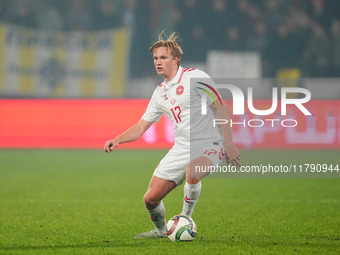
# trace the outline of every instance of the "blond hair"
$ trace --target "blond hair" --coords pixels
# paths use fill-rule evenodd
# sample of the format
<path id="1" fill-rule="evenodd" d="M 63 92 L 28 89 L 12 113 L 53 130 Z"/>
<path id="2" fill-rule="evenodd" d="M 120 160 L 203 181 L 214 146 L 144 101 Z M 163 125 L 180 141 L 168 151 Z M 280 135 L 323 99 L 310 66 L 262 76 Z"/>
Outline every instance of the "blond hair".
<path id="1" fill-rule="evenodd" d="M 179 35 L 175 32 L 172 33 L 168 38 L 164 40 L 163 36 L 165 33 L 164 29 L 159 35 L 158 37 L 158 41 L 153 44 L 150 48 L 150 52 L 153 54 L 156 49 L 160 47 L 166 47 L 170 53 L 174 58 L 178 57 L 180 59 L 183 52 L 181 48 L 178 43 L 178 42 L 180 39 Z"/>

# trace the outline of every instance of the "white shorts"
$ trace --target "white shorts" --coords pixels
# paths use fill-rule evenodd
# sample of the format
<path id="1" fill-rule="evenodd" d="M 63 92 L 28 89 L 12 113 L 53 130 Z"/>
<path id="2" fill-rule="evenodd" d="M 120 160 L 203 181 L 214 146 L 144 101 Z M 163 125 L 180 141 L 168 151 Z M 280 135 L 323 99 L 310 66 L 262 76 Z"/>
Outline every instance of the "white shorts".
<path id="1" fill-rule="evenodd" d="M 161 178 L 167 180 L 175 182 L 178 185 L 182 184 L 186 177 L 186 169 L 190 162 L 195 159 L 201 156 L 206 156 L 212 161 L 213 165 L 222 165 L 225 161 L 225 150 L 223 141 L 219 141 L 217 142 L 211 142 L 204 145 L 198 146 L 200 147 L 191 148 L 191 158 L 189 152 L 184 152 L 175 146 L 172 148 L 160 162 L 153 174 L 153 175 Z"/>

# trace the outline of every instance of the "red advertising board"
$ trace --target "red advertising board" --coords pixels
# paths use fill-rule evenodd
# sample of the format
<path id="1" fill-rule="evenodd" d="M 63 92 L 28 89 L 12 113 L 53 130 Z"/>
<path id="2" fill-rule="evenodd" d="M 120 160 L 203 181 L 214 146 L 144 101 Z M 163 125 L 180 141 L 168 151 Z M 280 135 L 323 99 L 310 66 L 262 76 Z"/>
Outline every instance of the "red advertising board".
<path id="1" fill-rule="evenodd" d="M 245 148 L 272 149 L 340 149 L 340 101 L 312 100 L 305 104 L 306 109 L 312 114 L 311 116 L 305 115 L 294 105 L 287 105 L 287 115 L 283 116 L 281 114 L 280 101 L 278 104 L 278 108 L 275 113 L 268 116 L 258 116 L 251 114 L 248 109 L 245 116 L 231 116 L 234 121 L 242 124 L 233 125 L 233 135 L 235 143 L 240 147 Z M 258 100 L 253 103 L 259 109 L 269 109 L 273 103 L 268 100 Z"/>
<path id="2" fill-rule="evenodd" d="M 105 141 L 120 134 L 132 125 L 138 122 L 147 107 L 148 101 L 143 99 L 136 100 L 45 100 L 0 100 L 0 148 L 68 148 L 101 149 Z M 245 116 L 232 116 L 234 141 L 241 148 L 278 149 L 318 149 L 322 148 L 335 149 L 340 149 L 340 101 L 310 101 L 306 106 L 313 116 L 306 116 L 297 108 L 293 106 L 289 107 L 287 116 L 281 116 L 279 111 L 269 116 L 256 116 L 247 111 Z M 169 149 L 173 144 L 173 123 L 163 115 L 159 123 L 155 124 L 140 138 L 133 142 L 120 145 L 120 148 L 131 149 Z M 268 100 L 254 101 L 254 106 L 260 109 L 269 109 L 272 102 Z M 231 108 L 232 102 L 226 101 L 227 105 Z"/>

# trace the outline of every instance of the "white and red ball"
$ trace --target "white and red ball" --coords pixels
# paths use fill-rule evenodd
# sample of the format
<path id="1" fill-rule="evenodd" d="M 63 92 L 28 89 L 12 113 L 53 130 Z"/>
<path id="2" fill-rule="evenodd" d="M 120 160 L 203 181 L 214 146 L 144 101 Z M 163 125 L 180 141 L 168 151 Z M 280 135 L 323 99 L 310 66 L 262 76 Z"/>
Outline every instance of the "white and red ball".
<path id="1" fill-rule="evenodd" d="M 197 231 L 196 225 L 192 218 L 189 217 L 185 215 L 175 215 L 168 221 L 167 226 L 167 235 L 170 240 L 174 242 L 188 241 L 192 241 L 195 238 Z"/>

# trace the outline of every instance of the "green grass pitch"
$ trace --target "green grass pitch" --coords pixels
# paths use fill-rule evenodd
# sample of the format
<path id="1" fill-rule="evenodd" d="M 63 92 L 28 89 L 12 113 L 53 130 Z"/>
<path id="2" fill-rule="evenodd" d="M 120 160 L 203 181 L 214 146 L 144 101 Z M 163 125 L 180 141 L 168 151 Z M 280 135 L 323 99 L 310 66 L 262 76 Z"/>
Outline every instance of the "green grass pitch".
<path id="1" fill-rule="evenodd" d="M 208 178 L 203 180 L 202 193 L 193 215 L 199 232 L 193 242 L 185 243 L 172 243 L 168 239 L 154 240 L 135 240 L 134 235 L 152 229 L 152 224 L 147 215 L 142 199 L 153 171 L 160 159 L 165 155 L 166 151 L 116 151 L 109 154 L 100 151 L 82 150 L 0 150 L 0 254 L 204 254 L 340 254 L 340 179 L 336 179 L 248 178 Z M 307 163 L 320 161 L 328 163 L 339 164 L 339 151 L 242 151 L 242 164 L 248 164 L 268 160 L 277 164 L 294 162 Z M 167 210 L 167 219 L 181 211 L 183 191 L 183 186 L 179 186 L 163 200 Z"/>

